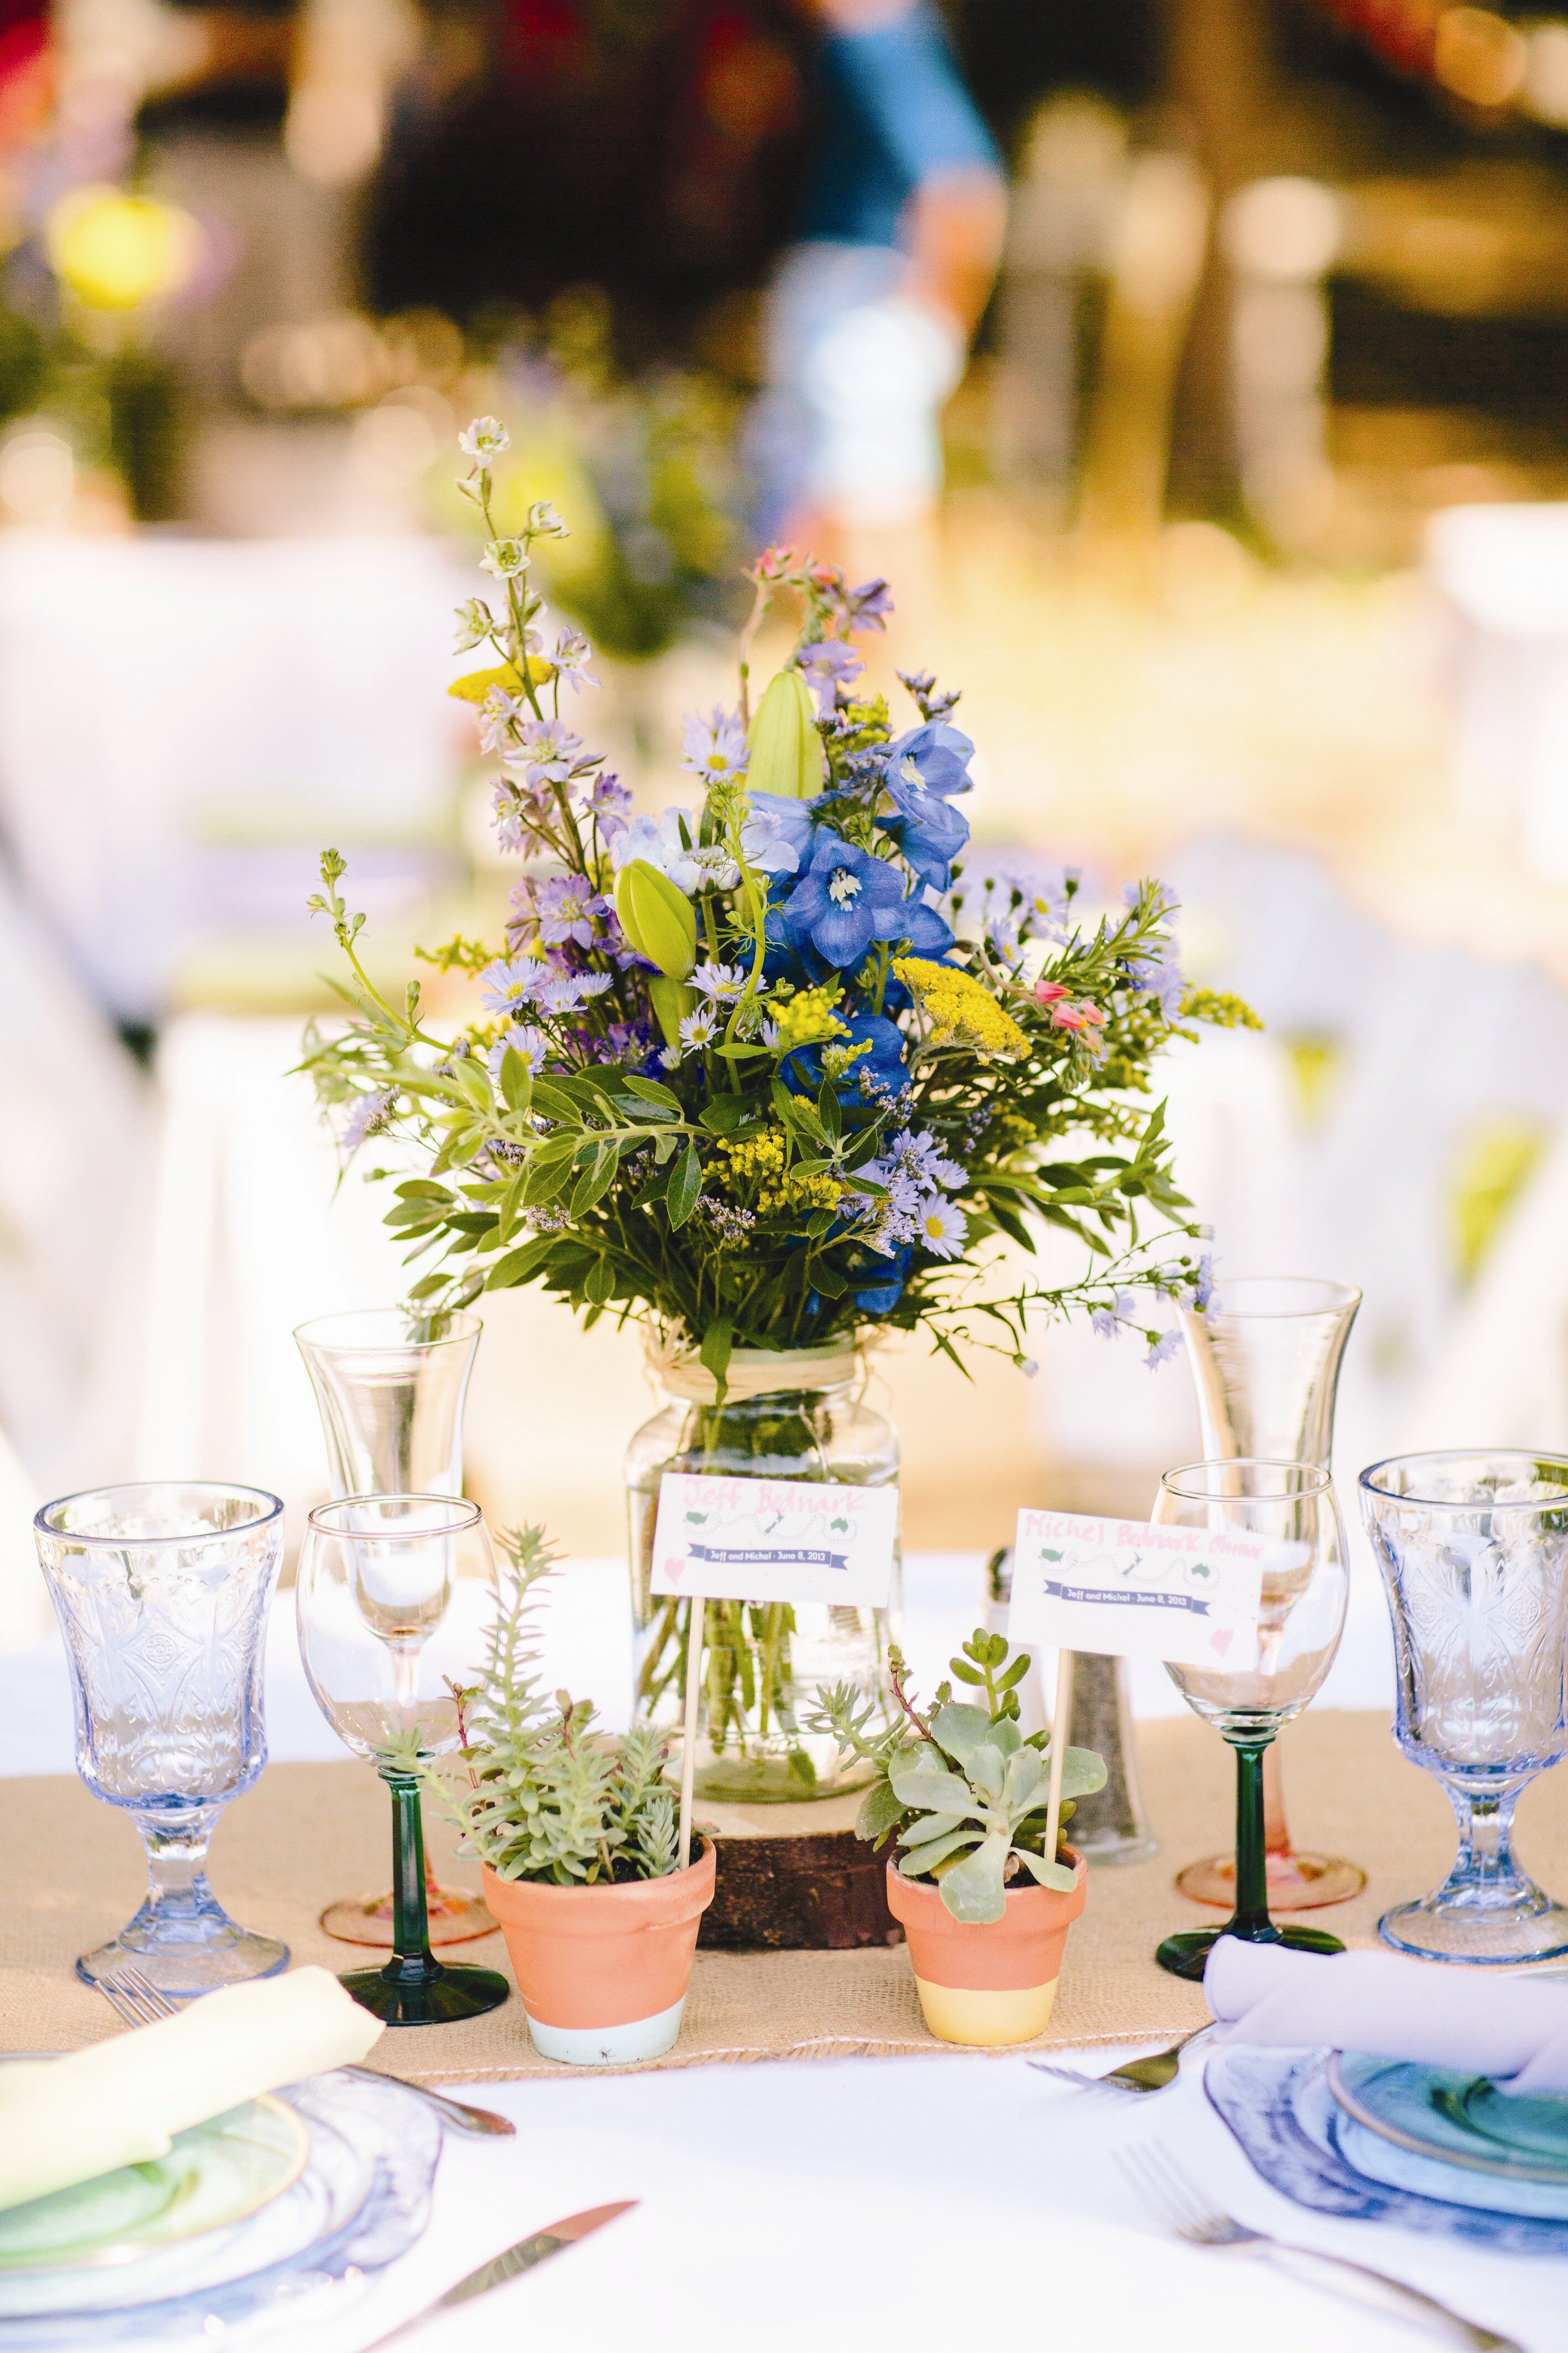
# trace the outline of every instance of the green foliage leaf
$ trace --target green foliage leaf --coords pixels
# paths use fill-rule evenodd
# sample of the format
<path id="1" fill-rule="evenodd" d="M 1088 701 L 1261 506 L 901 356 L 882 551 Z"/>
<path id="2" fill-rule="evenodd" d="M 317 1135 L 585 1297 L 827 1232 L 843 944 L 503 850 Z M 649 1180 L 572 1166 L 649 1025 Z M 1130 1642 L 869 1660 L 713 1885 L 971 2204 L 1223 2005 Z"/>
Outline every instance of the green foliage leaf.
<path id="1" fill-rule="evenodd" d="M 733 1327 L 731 1319 L 719 1317 L 710 1322 L 703 1334 L 699 1353 L 700 1360 L 713 1377 L 717 1385 L 720 1402 L 723 1401 L 727 1388 L 727 1372 L 732 1347 Z"/>
<path id="2" fill-rule="evenodd" d="M 700 1188 L 700 1166 L 694 1141 L 689 1141 L 679 1163 L 670 1180 L 667 1195 L 667 1208 L 671 1229 L 678 1229 L 686 1223 L 690 1216 Z"/>

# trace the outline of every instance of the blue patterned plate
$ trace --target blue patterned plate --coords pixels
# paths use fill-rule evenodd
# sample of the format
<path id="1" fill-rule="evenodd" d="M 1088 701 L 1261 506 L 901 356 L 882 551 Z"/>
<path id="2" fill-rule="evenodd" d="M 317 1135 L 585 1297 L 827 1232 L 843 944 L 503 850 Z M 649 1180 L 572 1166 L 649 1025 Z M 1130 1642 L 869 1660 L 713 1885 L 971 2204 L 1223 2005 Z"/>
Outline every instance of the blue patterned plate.
<path id="1" fill-rule="evenodd" d="M 1403 2229 L 1453 2238 L 1521 2255 L 1568 2255 L 1568 2194 L 1547 2186 L 1497 2179 L 1403 2150 L 1368 2133 L 1341 2109 L 1328 2088 L 1325 2051 L 1285 2051 L 1233 2044 L 1212 2052 L 1205 2070 L 1205 2094 L 1259 2175 L 1293 2202 L 1313 2211 L 1343 2218 L 1389 2221 Z"/>
<path id="2" fill-rule="evenodd" d="M 1568 2099 L 1507 2095 L 1487 2078 L 1365 2054 L 1335 2052 L 1329 2057 L 1326 2072 L 1329 2088 L 1342 2107 L 1372 2133 L 1415 2154 L 1511 2181 L 1568 2186 Z"/>

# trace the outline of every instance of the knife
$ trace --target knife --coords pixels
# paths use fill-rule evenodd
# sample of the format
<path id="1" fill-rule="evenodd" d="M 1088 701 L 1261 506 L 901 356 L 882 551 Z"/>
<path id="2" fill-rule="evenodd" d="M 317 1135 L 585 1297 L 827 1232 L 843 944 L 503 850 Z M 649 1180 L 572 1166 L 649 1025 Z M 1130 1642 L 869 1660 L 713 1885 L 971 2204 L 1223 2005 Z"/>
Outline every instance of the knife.
<path id="1" fill-rule="evenodd" d="M 562 2220 L 521 2241 L 463 2277 L 434 2302 L 364 2348 L 363 2353 L 382 2353 L 382 2348 L 405 2338 L 438 2314 L 485 2293 L 548 2259 L 563 2247 L 581 2240 L 636 2206 L 639 2200 L 628 2200 L 585 2211 Z"/>

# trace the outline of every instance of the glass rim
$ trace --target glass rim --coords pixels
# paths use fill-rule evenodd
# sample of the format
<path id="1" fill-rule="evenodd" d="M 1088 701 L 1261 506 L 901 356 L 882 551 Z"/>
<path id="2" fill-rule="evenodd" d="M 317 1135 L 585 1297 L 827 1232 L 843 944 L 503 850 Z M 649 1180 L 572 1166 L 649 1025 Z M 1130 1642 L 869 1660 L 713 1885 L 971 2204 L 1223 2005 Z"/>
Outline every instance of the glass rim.
<path id="1" fill-rule="evenodd" d="M 1418 1504 L 1426 1508 L 1455 1512 L 1540 1511 L 1561 1509 L 1568 1494 L 1568 1456 L 1548 1451 L 1507 1447 L 1490 1448 L 1479 1447 L 1428 1450 L 1391 1455 L 1362 1470 L 1357 1482 L 1366 1493 L 1391 1503 Z M 1463 1500 L 1411 1492 L 1400 1493 L 1379 1483 L 1377 1474 L 1392 1471 L 1397 1465 L 1437 1465 L 1483 1461 L 1511 1462 L 1534 1466 L 1551 1462 L 1562 1471 L 1564 1493 L 1553 1496 L 1500 1498 L 1478 1496 Z"/>
<path id="2" fill-rule="evenodd" d="M 1300 1502 L 1328 1492 L 1332 1486 L 1331 1472 L 1327 1466 L 1288 1458 L 1240 1456 L 1208 1458 L 1175 1467 L 1161 1474 L 1161 1486 L 1183 1501 L 1207 1503 L 1231 1502 L 1269 1504 Z M 1292 1471 L 1307 1474 L 1300 1484 L 1287 1492 L 1274 1494 L 1216 1494 L 1208 1484 L 1194 1483 L 1200 1475 L 1216 1472 L 1233 1472 L 1258 1469 Z M 1191 1487 L 1177 1483 L 1188 1478 L 1195 1482 Z"/>
<path id="3" fill-rule="evenodd" d="M 42 1505 L 33 1517 L 34 1530 L 54 1540 L 85 1546 L 148 1549 L 160 1546 L 176 1546 L 252 1532 L 281 1515 L 285 1507 L 281 1497 L 237 1482 L 161 1480 L 117 1482 L 79 1490 Z M 52 1515 L 93 1498 L 110 1498 L 167 1493 L 174 1492 L 250 1499 L 268 1507 L 226 1528 L 198 1528 L 149 1535 L 112 1535 L 62 1527 L 55 1524 Z"/>
<path id="4" fill-rule="evenodd" d="M 420 1536 L 451 1537 L 461 1534 L 483 1521 L 480 1505 L 468 1498 L 411 1492 L 407 1493 L 367 1493 L 332 1498 L 312 1508 L 308 1516 L 308 1527 L 318 1535 L 336 1540 L 366 1544 L 406 1543 Z M 392 1504 L 433 1505 L 452 1515 L 447 1525 L 426 1525 L 414 1527 L 360 1528 L 331 1525 L 331 1515 L 360 1506 Z"/>
<path id="5" fill-rule="evenodd" d="M 1222 1317 L 1229 1314 L 1261 1322 L 1300 1320 L 1337 1313 L 1362 1303 L 1364 1295 L 1360 1286 L 1333 1278 L 1283 1273 L 1214 1276 L 1209 1307 L 1200 1313 Z M 1228 1290 L 1264 1284 L 1295 1284 L 1312 1287 L 1324 1294 L 1321 1304 L 1310 1306 L 1228 1310 L 1219 1303 L 1219 1294 Z"/>
<path id="6" fill-rule="evenodd" d="M 339 1355 L 384 1355 L 398 1349 L 407 1352 L 432 1351 L 454 1345 L 483 1333 L 482 1318 L 467 1309 L 437 1310 L 454 1327 L 438 1337 L 424 1339 L 331 1341 L 311 1336 L 328 1324 L 344 1324 L 376 1317 L 407 1316 L 404 1308 L 394 1306 L 334 1311 L 309 1318 L 292 1329 L 292 1336 L 302 1351 L 310 1348 Z"/>

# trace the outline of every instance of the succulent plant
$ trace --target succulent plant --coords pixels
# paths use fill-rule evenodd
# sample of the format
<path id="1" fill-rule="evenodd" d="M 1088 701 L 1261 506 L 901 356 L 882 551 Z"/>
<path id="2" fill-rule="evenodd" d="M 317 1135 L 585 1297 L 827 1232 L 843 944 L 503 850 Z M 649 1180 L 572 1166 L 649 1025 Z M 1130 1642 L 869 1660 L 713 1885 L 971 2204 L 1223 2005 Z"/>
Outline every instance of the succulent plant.
<path id="1" fill-rule="evenodd" d="M 1022 1736 L 1016 1689 L 1030 1662 L 1026 1653 L 1009 1661 L 1006 1639 L 978 1630 L 951 1664 L 955 1677 L 984 1692 L 984 1706 L 953 1699 L 950 1683 L 940 1685 L 930 1717 L 921 1715 L 904 1689 L 904 1662 L 895 1650 L 889 1666 L 903 1720 L 884 1729 L 878 1703 L 865 1701 L 852 1684 L 827 1689 L 809 1729 L 833 1734 L 843 1750 L 877 1762 L 881 1776 L 865 1796 L 857 1824 L 858 1836 L 879 1848 L 896 1831 L 902 1875 L 935 1882 L 950 1915 L 965 1924 L 984 1925 L 1003 1918 L 1008 1884 L 1024 1873 L 1038 1883 L 1065 1891 L 1074 1884 L 1074 1868 L 1063 1860 L 1059 1824 L 1057 1853 L 1046 1855 L 1050 1743 L 1046 1733 Z M 1104 1787 L 1107 1768 L 1098 1753 L 1068 1746 L 1063 1761 L 1061 1826 L 1072 1816 L 1074 1800 Z"/>
<path id="2" fill-rule="evenodd" d="M 564 1692 L 542 1693 L 532 1617 L 536 1588 L 555 1564 L 541 1528 L 526 1528 L 498 1537 L 507 1560 L 480 1682 L 454 1693 L 462 1736 L 458 1778 L 439 1759 L 417 1758 L 415 1770 L 464 1837 L 459 1852 L 478 1857 L 504 1880 L 544 1880 L 572 1886 L 664 1876 L 679 1868 L 677 1799 L 663 1778 L 670 1736 L 647 1724 L 635 1725 L 619 1739 L 595 1729 L 595 1706 Z"/>

